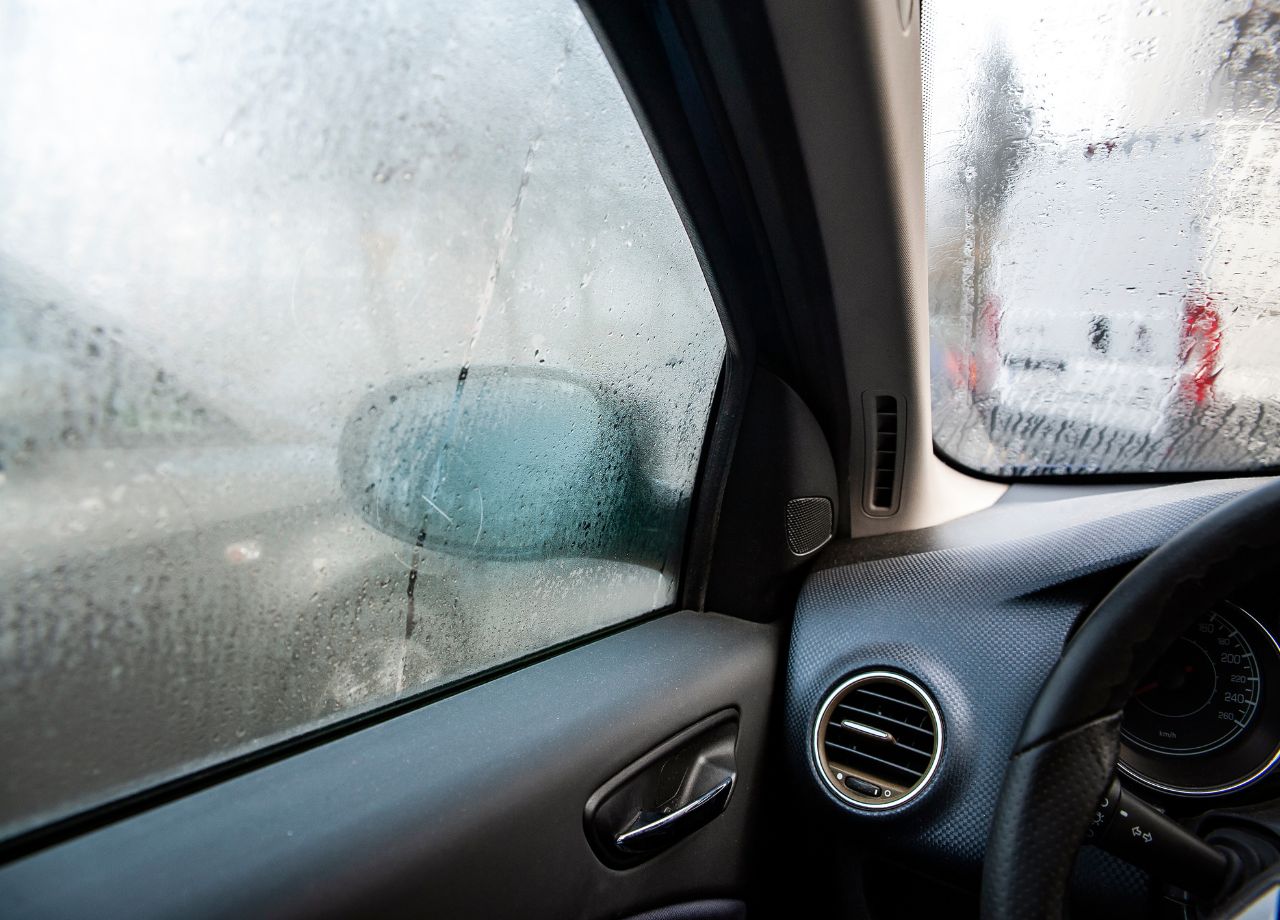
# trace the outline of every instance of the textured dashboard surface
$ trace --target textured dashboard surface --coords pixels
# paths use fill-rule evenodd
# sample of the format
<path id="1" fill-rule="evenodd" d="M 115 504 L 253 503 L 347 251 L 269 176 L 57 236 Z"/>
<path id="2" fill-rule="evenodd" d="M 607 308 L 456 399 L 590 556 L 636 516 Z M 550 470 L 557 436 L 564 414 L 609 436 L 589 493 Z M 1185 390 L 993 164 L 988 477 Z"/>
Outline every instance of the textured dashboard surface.
<path id="1" fill-rule="evenodd" d="M 861 827 L 878 846 L 932 869 L 977 876 L 1007 761 L 1027 711 L 1082 611 L 1097 599 L 1098 585 L 1088 577 L 1137 561 L 1194 520 L 1265 480 L 1243 479 L 1189 484 L 1042 503 L 999 506 L 942 527 L 901 535 L 879 545 L 835 546 L 824 557 L 828 567 L 811 574 L 798 601 L 787 670 L 786 723 L 788 757 L 809 794 L 848 814 L 850 830 Z M 825 694 L 848 673 L 872 667 L 908 672 L 932 692 L 941 710 L 947 739 L 938 769 L 927 791 L 896 811 L 869 812 L 842 802 L 821 783 L 811 747 L 812 727 Z M 863 561 L 846 562 L 855 551 Z"/>

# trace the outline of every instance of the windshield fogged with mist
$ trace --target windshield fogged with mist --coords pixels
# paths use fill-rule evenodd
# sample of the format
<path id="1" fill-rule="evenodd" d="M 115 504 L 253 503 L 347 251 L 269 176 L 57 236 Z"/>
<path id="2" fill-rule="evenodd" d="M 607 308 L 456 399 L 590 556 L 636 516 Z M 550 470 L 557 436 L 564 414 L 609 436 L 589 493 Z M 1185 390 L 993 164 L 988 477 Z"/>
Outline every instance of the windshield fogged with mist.
<path id="1" fill-rule="evenodd" d="M 934 433 L 940 450 L 966 467 L 1001 475 L 1249 470 L 1280 462 L 1280 34 L 1280 7 L 1270 3 L 1151 2 L 1040 4 L 985 1 L 924 3 L 922 63 L 925 90 L 926 182 Z"/>

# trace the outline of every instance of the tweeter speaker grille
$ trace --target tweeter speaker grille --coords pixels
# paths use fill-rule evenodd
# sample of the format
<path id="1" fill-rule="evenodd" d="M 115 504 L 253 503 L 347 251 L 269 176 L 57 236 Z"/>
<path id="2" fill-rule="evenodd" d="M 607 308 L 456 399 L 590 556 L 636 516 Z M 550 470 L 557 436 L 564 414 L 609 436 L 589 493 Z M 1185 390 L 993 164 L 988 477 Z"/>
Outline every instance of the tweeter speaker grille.
<path id="1" fill-rule="evenodd" d="M 801 497 L 790 499 L 786 505 L 786 537 L 789 550 L 794 556 L 805 556 L 817 551 L 831 539 L 833 534 L 834 512 L 832 503 L 827 497 Z"/>

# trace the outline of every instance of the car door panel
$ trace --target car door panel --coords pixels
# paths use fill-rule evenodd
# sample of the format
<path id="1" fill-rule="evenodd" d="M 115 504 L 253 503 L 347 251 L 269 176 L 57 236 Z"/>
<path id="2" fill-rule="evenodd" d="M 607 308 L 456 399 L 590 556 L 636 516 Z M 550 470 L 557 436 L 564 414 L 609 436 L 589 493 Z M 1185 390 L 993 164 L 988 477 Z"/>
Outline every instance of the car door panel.
<path id="1" fill-rule="evenodd" d="M 10 864 L 0 871 L 0 888 L 10 916 L 332 916 L 357 914 L 454 916 L 605 917 L 743 891 L 752 805 L 756 801 L 778 644 L 778 628 L 706 613 L 677 612 L 627 629 Z M 639 867 L 619 871 L 602 865 L 588 842 L 582 817 L 587 800 L 605 781 L 665 740 L 701 719 L 725 709 L 737 710 L 736 782 L 726 811 L 707 825 Z"/>

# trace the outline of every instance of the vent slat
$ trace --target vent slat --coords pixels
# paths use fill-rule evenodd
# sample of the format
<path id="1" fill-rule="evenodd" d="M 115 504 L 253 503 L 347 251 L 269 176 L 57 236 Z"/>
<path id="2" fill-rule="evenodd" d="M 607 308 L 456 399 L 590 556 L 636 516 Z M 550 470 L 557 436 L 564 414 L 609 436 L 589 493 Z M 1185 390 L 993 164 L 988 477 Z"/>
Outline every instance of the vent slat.
<path id="1" fill-rule="evenodd" d="M 856 694 L 864 695 L 906 706 L 927 715 L 928 711 L 926 707 L 918 703 L 908 701 L 863 687 L 855 691 Z"/>
<path id="2" fill-rule="evenodd" d="M 891 746 L 887 740 L 878 743 L 890 746 L 895 751 L 906 751 L 918 755 L 927 759 L 932 756 L 932 750 L 923 750 L 910 745 L 899 739 L 895 739 Z M 829 727 L 853 734 L 858 734 L 852 730 L 846 728 L 837 721 L 828 722 Z"/>
<path id="3" fill-rule="evenodd" d="M 842 702 L 838 708 L 848 710 L 858 715 L 861 721 L 865 721 L 872 725 L 873 720 L 881 720 L 898 728 L 906 728 L 922 734 L 932 740 L 934 733 L 931 728 L 907 722 L 879 713 L 873 712 Z"/>
<path id="4" fill-rule="evenodd" d="M 865 736 L 833 731 L 828 733 L 828 738 L 834 743 L 845 745 L 899 762 L 906 766 L 922 770 L 926 768 L 932 755 L 930 751 L 924 750 L 901 744 L 891 745 L 883 742 L 869 741 Z"/>
<path id="5" fill-rule="evenodd" d="M 918 770 L 876 756 L 867 752 L 827 740 L 827 747 L 836 749 L 845 753 L 871 761 L 885 767 L 893 769 L 906 776 L 913 782 L 923 774 L 923 770 Z"/>

